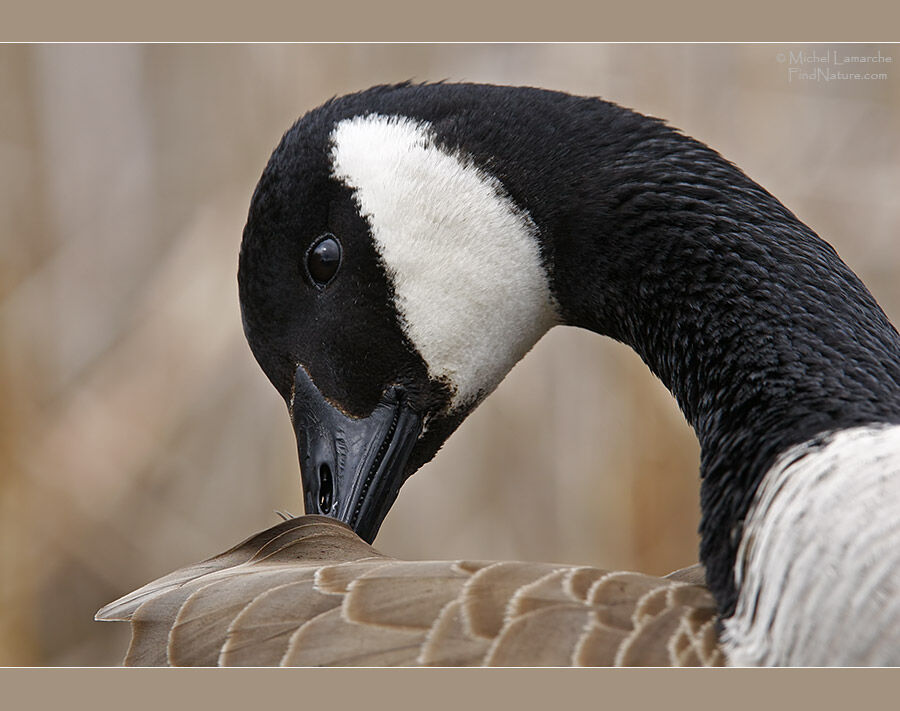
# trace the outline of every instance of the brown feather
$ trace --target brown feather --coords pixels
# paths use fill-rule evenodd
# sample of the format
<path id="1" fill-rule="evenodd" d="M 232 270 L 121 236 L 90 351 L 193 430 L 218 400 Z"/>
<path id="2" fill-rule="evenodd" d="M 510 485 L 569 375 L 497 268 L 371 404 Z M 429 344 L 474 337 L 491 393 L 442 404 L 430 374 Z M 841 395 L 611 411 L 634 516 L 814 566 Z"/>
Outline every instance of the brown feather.
<path id="1" fill-rule="evenodd" d="M 399 561 L 379 553 L 342 524 L 317 515 L 287 520 L 216 557 L 165 576 L 103 608 L 97 619 L 132 621 L 132 642 L 124 663 L 136 665 L 463 665 L 539 666 L 544 665 L 718 665 L 726 663 L 716 637 L 716 608 L 697 565 L 663 578 L 584 567 L 520 562 L 435 561 Z"/>
<path id="2" fill-rule="evenodd" d="M 259 595 L 250 602 L 233 621 L 227 632 L 227 638 L 217 662 L 225 666 L 274 666 L 279 664 L 286 653 L 292 637 L 299 627 L 314 617 L 333 609 L 341 604 L 341 596 L 324 594 L 310 585 L 307 578 L 275 587 Z"/>

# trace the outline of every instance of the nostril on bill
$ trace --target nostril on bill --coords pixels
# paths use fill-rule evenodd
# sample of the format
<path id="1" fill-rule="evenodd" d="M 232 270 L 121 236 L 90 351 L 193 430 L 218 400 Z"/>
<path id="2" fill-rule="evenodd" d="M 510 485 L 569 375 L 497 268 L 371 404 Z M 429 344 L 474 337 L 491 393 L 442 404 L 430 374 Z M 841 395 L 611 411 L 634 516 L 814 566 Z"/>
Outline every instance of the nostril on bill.
<path id="1" fill-rule="evenodd" d="M 328 514 L 332 508 L 333 496 L 333 484 L 331 471 L 328 463 L 322 463 L 319 468 L 319 497 L 318 499 L 319 509 L 322 514 Z"/>

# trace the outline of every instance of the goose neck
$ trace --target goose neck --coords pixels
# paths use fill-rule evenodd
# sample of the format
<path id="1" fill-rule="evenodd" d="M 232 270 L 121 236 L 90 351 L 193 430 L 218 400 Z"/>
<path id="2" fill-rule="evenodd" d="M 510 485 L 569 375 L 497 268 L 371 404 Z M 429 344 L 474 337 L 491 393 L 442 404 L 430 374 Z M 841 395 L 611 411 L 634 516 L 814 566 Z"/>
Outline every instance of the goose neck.
<path id="1" fill-rule="evenodd" d="M 621 155 L 598 177 L 600 199 L 576 205 L 551 233 L 553 286 L 564 321 L 608 335 L 631 346 L 672 393 L 701 442 L 701 554 L 712 589 L 725 616 L 733 611 L 737 595 L 733 570 L 743 524 L 757 488 L 779 453 L 827 432 L 863 425 L 900 422 L 900 338 L 871 294 L 831 248 L 768 193 L 707 147 L 672 132 L 664 149 L 657 140 Z"/>

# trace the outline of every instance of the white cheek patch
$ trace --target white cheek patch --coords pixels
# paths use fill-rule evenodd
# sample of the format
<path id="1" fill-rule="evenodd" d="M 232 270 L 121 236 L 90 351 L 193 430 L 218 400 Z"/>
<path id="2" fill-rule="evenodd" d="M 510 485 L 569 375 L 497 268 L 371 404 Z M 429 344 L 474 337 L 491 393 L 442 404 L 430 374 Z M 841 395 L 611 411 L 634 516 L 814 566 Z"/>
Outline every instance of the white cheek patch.
<path id="1" fill-rule="evenodd" d="M 900 665 L 900 426 L 873 426 L 848 429 L 832 435 L 828 443 L 815 449 L 804 444 L 787 451 L 766 475 L 747 517 L 734 572 L 740 593 L 734 616 L 726 621 L 723 641 L 730 663 L 737 665 Z"/>
<path id="2" fill-rule="evenodd" d="M 332 132 L 332 174 L 353 190 L 362 215 L 367 218 L 376 245 L 394 289 L 396 305 L 405 333 L 428 366 L 430 376 L 448 381 L 454 389 L 451 407 L 470 405 L 493 390 L 517 362 L 558 319 L 540 257 L 535 223 L 506 196 L 499 182 L 462 158 L 436 147 L 427 125 L 404 117 L 371 115 L 341 121 Z"/>

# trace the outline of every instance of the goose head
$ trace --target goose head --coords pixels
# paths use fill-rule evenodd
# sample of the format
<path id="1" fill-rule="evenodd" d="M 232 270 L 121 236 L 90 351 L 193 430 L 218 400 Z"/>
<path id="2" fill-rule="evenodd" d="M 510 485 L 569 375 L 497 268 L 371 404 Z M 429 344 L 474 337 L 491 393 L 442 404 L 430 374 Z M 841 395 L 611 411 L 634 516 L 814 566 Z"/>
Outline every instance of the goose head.
<path id="1" fill-rule="evenodd" d="M 244 329 L 255 356 L 288 405 L 297 438 L 307 512 L 333 516 L 351 525 L 365 540 L 373 540 L 403 481 L 436 453 L 443 442 L 557 319 L 536 225 L 506 192 L 501 182 L 456 148 L 443 145 L 431 122 L 402 114 L 361 112 L 366 104 L 345 107 L 336 101 L 304 118 L 285 136 L 266 169 L 253 197 L 241 252 L 239 278 Z"/>
<path id="2" fill-rule="evenodd" d="M 339 518 L 371 542 L 405 479 L 430 459 L 464 419 L 547 330 L 557 323 L 583 327 L 630 345 L 673 394 L 701 443 L 701 557 L 722 615 L 733 614 L 738 596 L 735 572 L 749 514 L 761 482 L 783 454 L 834 431 L 900 423 L 900 338 L 869 292 L 832 249 L 763 188 L 710 148 L 651 118 L 601 100 L 536 89 L 457 84 L 381 86 L 330 101 L 299 119 L 276 148 L 253 195 L 240 254 L 239 287 L 245 335 L 258 362 L 287 404 L 296 434 L 307 512 Z"/>

